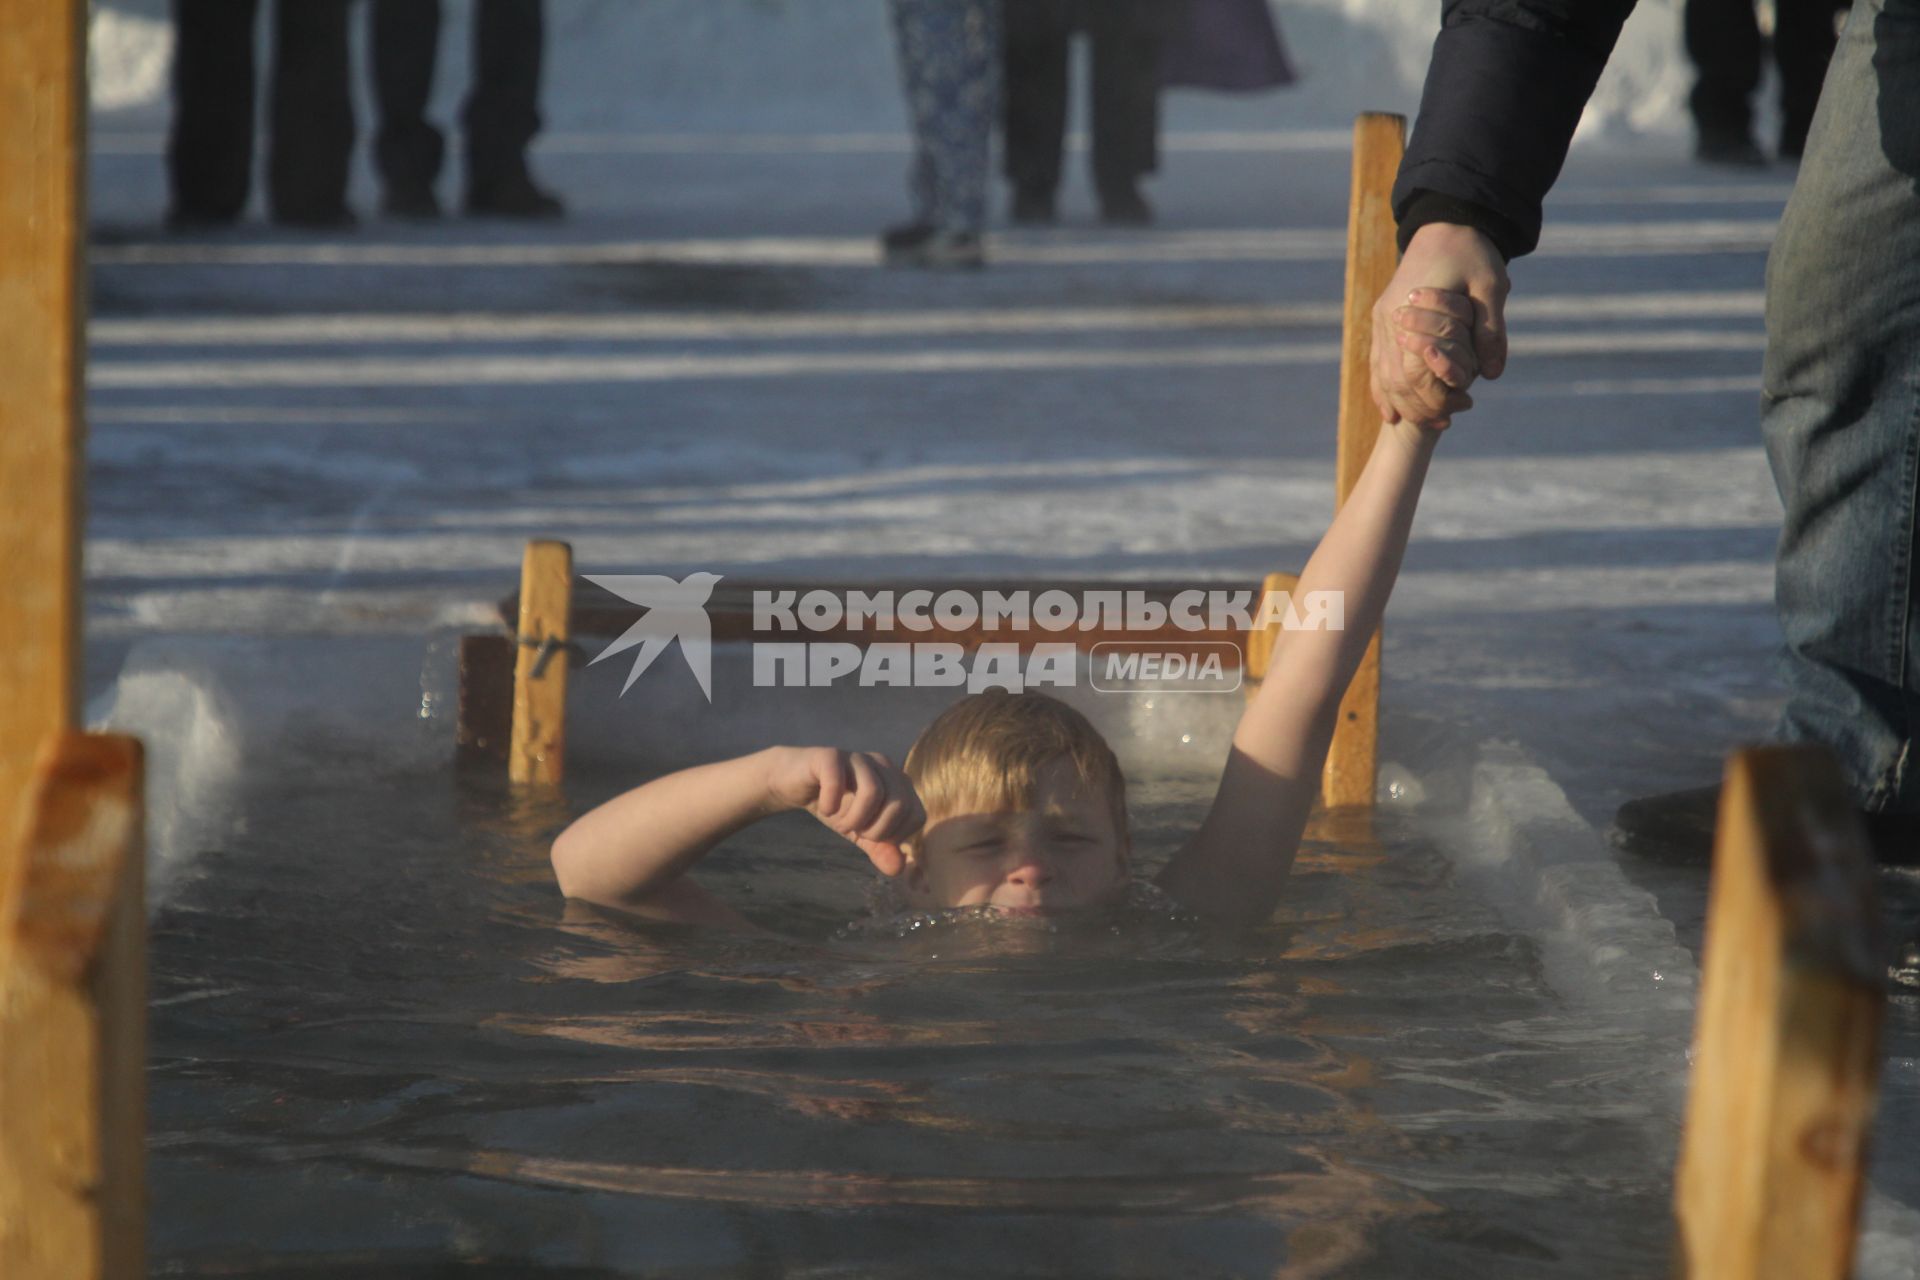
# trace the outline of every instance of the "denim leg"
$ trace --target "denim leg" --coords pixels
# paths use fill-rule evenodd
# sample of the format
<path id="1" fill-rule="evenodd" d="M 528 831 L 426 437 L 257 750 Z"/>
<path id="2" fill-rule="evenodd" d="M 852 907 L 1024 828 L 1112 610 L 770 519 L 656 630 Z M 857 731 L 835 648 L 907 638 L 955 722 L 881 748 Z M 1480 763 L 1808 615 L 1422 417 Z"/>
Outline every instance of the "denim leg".
<path id="1" fill-rule="evenodd" d="M 992 132 L 998 108 L 1002 51 L 1000 0 L 891 0 L 902 81 L 916 148 L 912 185 L 917 219 L 949 230 L 980 231 L 985 225 Z"/>
<path id="2" fill-rule="evenodd" d="M 1767 348 L 1763 372 L 1763 436 L 1785 512 L 1777 566 L 1776 597 L 1786 645 L 1784 664 L 1789 696 L 1777 733 L 1786 740 L 1823 742 L 1838 752 L 1863 807 L 1873 811 L 1920 811 L 1920 765 L 1910 760 L 1915 725 L 1920 722 L 1920 599 L 1916 595 L 1916 491 L 1920 476 L 1920 0 L 1856 0 L 1830 68 L 1799 175 L 1767 266 Z"/>

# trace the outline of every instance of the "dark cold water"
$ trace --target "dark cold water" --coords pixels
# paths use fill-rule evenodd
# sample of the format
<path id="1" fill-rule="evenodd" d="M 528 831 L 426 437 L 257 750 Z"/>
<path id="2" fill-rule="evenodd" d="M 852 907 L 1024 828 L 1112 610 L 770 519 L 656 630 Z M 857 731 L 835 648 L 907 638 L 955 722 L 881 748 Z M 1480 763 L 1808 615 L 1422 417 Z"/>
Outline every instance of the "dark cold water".
<path id="1" fill-rule="evenodd" d="M 1663 1270 L 1685 1044 L 1670 1018 L 1630 1030 L 1585 1015 L 1548 987 L 1534 943 L 1502 926 L 1409 820 L 1384 813 L 1373 831 L 1320 824 L 1274 925 L 1243 937 L 1211 934 L 1150 903 L 1085 928 L 856 927 L 871 882 L 862 859 L 803 817 L 767 824 L 710 858 L 704 881 L 792 940 L 726 936 L 563 907 L 544 858 L 551 832 L 620 783 L 576 778 L 567 803 L 530 807 L 442 775 L 381 776 L 324 752 L 300 770 L 248 788 L 242 832 L 193 860 L 152 923 L 152 1232 L 156 1274 L 233 1276 L 1446 1276 L 1619 1277 Z M 1150 778 L 1135 797 L 1137 843 L 1148 873 L 1198 815 L 1204 788 Z"/>

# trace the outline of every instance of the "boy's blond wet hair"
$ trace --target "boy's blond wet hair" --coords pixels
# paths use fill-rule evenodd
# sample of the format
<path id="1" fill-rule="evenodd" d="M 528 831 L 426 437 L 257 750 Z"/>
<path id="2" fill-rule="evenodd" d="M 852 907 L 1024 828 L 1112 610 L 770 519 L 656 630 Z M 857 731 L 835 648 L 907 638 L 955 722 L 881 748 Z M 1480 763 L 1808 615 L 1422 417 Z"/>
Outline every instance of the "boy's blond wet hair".
<path id="1" fill-rule="evenodd" d="M 1020 812 L 1032 809 L 1041 773 L 1055 760 L 1066 758 L 1082 782 L 1107 801 L 1122 849 L 1128 842 L 1125 781 L 1112 749 L 1084 715 L 1059 700 L 1033 692 L 1012 693 L 996 689 L 971 695 L 948 707 L 921 732 L 908 754 L 904 768 L 919 794 L 931 822 L 960 813 Z"/>

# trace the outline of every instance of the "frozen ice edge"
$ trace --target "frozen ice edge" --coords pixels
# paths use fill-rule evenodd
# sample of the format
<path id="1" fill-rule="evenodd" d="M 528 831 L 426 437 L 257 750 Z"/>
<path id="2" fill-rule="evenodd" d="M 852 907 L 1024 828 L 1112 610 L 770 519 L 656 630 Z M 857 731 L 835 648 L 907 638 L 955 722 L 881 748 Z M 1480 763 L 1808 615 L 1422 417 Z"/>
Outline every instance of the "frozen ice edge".
<path id="1" fill-rule="evenodd" d="M 1470 885 L 1494 903 L 1510 921 L 1540 942 L 1551 986 L 1603 1014 L 1632 1021 L 1651 1016 L 1682 1019 L 1680 1044 L 1690 1046 L 1693 1009 L 1699 983 L 1698 968 L 1649 893 L 1628 882 L 1600 835 L 1575 812 L 1563 789 L 1513 742 L 1483 743 L 1472 767 L 1466 813 L 1443 830 L 1442 847 Z M 1868 1188 L 1856 1260 L 1857 1280 L 1920 1280 L 1920 1211 Z M 1691 1048 L 1668 1075 L 1676 1109 L 1683 1105 Z"/>
<path id="2" fill-rule="evenodd" d="M 1574 810 L 1563 789 L 1514 742 L 1494 741 L 1480 745 L 1472 767 L 1465 813 L 1441 827 L 1442 844 L 1467 881 L 1508 916 L 1511 923 L 1544 941 L 1549 981 L 1562 994 L 1615 1011 L 1691 1011 L 1697 984 L 1697 969 L 1690 954 L 1679 944 L 1673 925 L 1659 914 L 1654 897 L 1627 879 L 1598 834 Z"/>

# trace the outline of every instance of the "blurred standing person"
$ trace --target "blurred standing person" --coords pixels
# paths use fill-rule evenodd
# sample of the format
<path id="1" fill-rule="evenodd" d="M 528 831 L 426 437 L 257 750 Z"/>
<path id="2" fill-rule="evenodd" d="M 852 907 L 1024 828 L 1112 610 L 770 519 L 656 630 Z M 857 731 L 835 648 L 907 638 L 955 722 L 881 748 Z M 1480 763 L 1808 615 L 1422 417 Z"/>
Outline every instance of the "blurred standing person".
<path id="1" fill-rule="evenodd" d="M 992 137 L 1000 90 L 1002 0 L 890 0 L 899 62 L 914 145 L 910 184 L 913 203 L 913 220 L 882 234 L 882 249 L 887 264 L 928 267 L 976 267 L 984 264 L 984 235 Z M 1029 0 L 1012 0 L 1015 8 Z"/>
<path id="2" fill-rule="evenodd" d="M 526 153 L 541 126 L 539 103 L 544 42 L 543 0 L 477 0 L 474 9 L 472 84 L 461 114 L 466 146 L 465 213 L 475 216 L 542 219 L 563 216 L 563 202 L 533 182 Z M 436 186 L 445 155 L 445 137 L 426 117 L 440 40 L 441 0 L 373 0 L 371 30 L 373 77 L 379 122 L 374 155 L 384 188 L 383 211 L 394 218 L 433 219 L 442 216 Z"/>
<path id="3" fill-rule="evenodd" d="M 1017 224 L 1049 224 L 1054 221 L 1068 111 L 1070 43 L 1075 30 L 1085 30 L 1091 46 L 1091 101 L 1092 170 L 1104 223 L 1139 227 L 1152 222 L 1152 210 L 1138 189 L 1139 179 L 1157 170 L 1161 48 L 1169 17 L 1182 7 L 1179 0 L 1011 0 L 1006 19 L 1005 169 L 1014 190 L 1012 217 Z"/>
<path id="4" fill-rule="evenodd" d="M 1689 100 L 1696 131 L 1696 157 L 1703 162 L 1748 167 L 1761 167 L 1768 163 L 1752 132 L 1752 98 L 1760 83 L 1764 51 L 1754 0 L 1686 0 L 1684 15 L 1685 45 L 1698 74 Z M 1796 161 L 1801 157 L 1823 80 L 1837 43 L 1836 19 L 1842 0 L 1775 0 L 1772 52 L 1780 83 L 1780 130 L 1776 150 L 1781 159 Z"/>
<path id="5" fill-rule="evenodd" d="M 244 213 L 250 192 L 255 130 L 255 22 L 258 0 L 172 0 L 176 39 L 172 78 L 173 111 L 167 155 L 170 200 L 166 224 L 177 230 L 230 225 Z M 267 205 L 272 220 L 283 225 L 327 229 L 351 226 L 355 220 L 345 201 L 355 124 L 349 91 L 348 24 L 350 0 L 277 0 L 273 7 L 272 57 L 268 112 Z"/>

